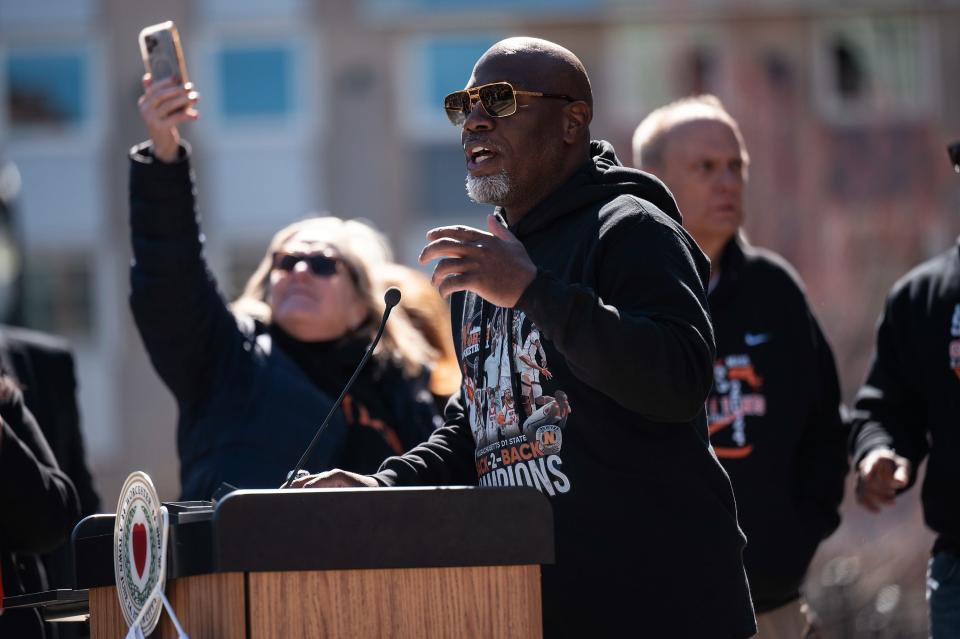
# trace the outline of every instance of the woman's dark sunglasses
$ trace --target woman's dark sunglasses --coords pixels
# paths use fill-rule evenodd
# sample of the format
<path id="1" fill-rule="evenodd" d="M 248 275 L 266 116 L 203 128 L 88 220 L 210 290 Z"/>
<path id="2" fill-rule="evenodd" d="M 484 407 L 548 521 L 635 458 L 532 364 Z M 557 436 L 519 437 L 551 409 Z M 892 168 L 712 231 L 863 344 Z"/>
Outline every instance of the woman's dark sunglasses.
<path id="1" fill-rule="evenodd" d="M 337 271 L 337 264 L 341 259 L 319 253 L 315 254 L 295 254 L 289 253 L 277 252 L 273 254 L 273 260 L 272 265 L 274 269 L 289 272 L 293 271 L 297 264 L 301 262 L 305 262 L 310 272 L 317 276 L 326 277 L 334 275 Z"/>
<path id="2" fill-rule="evenodd" d="M 516 114 L 518 106 L 516 99 L 517 95 L 557 99 L 573 102 L 577 100 L 569 95 L 517 90 L 509 82 L 501 81 L 451 93 L 444 98 L 444 107 L 447 117 L 454 126 L 462 126 L 471 112 L 474 100 L 479 101 L 490 116 L 495 117 L 506 117 Z"/>

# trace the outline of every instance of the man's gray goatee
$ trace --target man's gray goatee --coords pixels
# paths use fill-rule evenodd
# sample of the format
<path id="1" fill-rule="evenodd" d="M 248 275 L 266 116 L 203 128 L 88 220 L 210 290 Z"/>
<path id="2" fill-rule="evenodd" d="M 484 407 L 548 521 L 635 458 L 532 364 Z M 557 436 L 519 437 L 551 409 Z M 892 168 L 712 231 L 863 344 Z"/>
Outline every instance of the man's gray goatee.
<path id="1" fill-rule="evenodd" d="M 469 198 L 476 203 L 502 205 L 510 191 L 510 180 L 505 170 L 493 175 L 476 177 L 468 174 L 466 178 L 466 189 Z"/>

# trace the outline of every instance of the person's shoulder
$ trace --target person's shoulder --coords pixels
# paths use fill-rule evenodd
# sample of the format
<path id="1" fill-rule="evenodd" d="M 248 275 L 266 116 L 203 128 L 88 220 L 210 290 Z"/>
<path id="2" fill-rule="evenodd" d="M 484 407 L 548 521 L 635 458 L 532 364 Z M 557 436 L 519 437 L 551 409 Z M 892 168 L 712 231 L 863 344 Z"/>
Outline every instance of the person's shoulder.
<path id="1" fill-rule="evenodd" d="M 654 202 L 629 193 L 624 193 L 613 198 L 601 207 L 599 214 L 600 220 L 606 224 L 614 224 L 638 220 L 655 222 L 672 226 L 680 226 L 680 222 L 672 217 Z"/>
<path id="2" fill-rule="evenodd" d="M 742 248 L 744 256 L 743 269 L 746 275 L 755 281 L 758 285 L 802 298 L 806 299 L 806 288 L 801 277 L 794 267 L 781 255 L 768 249 L 743 243 Z"/>
<path id="3" fill-rule="evenodd" d="M 881 316 L 881 321 L 894 328 L 900 338 L 912 343 L 928 323 L 936 309 L 948 304 L 952 306 L 954 295 L 960 292 L 960 254 L 957 245 L 916 265 L 898 279 L 888 291 Z"/>
<path id="4" fill-rule="evenodd" d="M 614 197 L 597 211 L 598 233 L 601 244 L 613 244 L 621 245 L 625 242 L 640 252 L 646 247 L 651 249 L 667 246 L 684 246 L 688 251 L 693 250 L 694 244 L 680 222 L 671 216 L 653 202 L 629 193 L 625 193 Z"/>
<path id="5" fill-rule="evenodd" d="M 960 249 L 955 245 L 949 249 L 915 266 L 897 280 L 891 288 L 888 297 L 893 300 L 915 299 L 921 297 L 927 297 L 930 290 L 945 285 L 960 287 Z"/>
<path id="6" fill-rule="evenodd" d="M 616 256 L 615 268 L 621 268 L 629 264 L 634 268 L 658 265 L 658 271 L 670 270 L 680 263 L 692 265 L 704 288 L 709 275 L 709 262 L 688 232 L 683 228 L 680 221 L 651 201 L 631 194 L 616 196 L 599 211 L 599 245 L 604 252 Z"/>
<path id="7" fill-rule="evenodd" d="M 19 347 L 32 353 L 72 359 L 73 355 L 72 346 L 66 338 L 35 330 L 19 327 L 3 325 L 0 329 L 0 337 L 8 346 Z"/>

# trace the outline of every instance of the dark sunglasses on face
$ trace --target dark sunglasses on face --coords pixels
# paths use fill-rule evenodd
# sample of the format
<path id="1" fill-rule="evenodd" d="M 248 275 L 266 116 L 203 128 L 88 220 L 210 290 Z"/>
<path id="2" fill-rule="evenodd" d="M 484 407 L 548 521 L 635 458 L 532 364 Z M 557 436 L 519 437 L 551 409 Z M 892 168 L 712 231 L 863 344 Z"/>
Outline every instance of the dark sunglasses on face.
<path id="1" fill-rule="evenodd" d="M 493 117 L 507 117 L 515 114 L 518 108 L 516 96 L 521 95 L 564 100 L 568 102 L 578 101 L 569 95 L 517 90 L 509 82 L 501 81 L 454 92 L 444 97 L 444 107 L 447 117 L 454 126 L 462 126 L 471 112 L 474 101 L 479 101 L 488 114 Z"/>
<path id="2" fill-rule="evenodd" d="M 302 262 L 306 263 L 308 268 L 313 275 L 324 277 L 329 277 L 333 275 L 337 272 L 337 264 L 341 259 L 319 253 L 315 254 L 294 254 L 290 253 L 276 252 L 273 256 L 273 261 L 272 265 L 274 269 L 288 272 L 292 272 L 298 263 Z"/>

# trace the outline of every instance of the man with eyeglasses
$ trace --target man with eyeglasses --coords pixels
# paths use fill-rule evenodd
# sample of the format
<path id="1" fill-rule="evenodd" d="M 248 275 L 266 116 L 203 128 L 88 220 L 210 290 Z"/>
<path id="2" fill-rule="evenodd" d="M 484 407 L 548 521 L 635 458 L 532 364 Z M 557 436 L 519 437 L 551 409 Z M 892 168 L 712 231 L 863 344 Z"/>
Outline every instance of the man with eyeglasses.
<path id="1" fill-rule="evenodd" d="M 960 466 L 956 461 L 960 453 L 960 240 L 945 252 L 914 268 L 891 288 L 877 328 L 875 354 L 867 378 L 856 399 L 850 452 L 856 469 L 858 502 L 870 512 L 878 512 L 916 482 L 918 466 L 926 457 L 927 465 L 921 493 L 926 524 L 937 534 L 928 567 L 927 593 L 931 639 L 960 639 Z M 947 148 L 955 171 L 960 172 L 960 141 Z"/>
<path id="2" fill-rule="evenodd" d="M 555 43 L 529 38 L 513 38 L 497 43 L 478 60 L 465 90 L 452 93 L 443 102 L 450 121 L 461 129 L 470 198 L 496 206 L 482 230 L 459 226 L 430 230 L 420 262 L 438 261 L 432 278 L 442 294 L 453 296 L 455 330 L 465 381 L 487 404 L 513 398 L 514 408 L 495 445 L 478 446 L 488 410 L 468 411 L 464 394 L 454 396 L 446 409 L 446 425 L 420 447 L 386 461 L 373 477 L 333 471 L 299 481 L 302 486 L 376 486 L 465 484 L 536 487 L 551 498 L 555 516 L 556 564 L 542 567 L 543 623 L 546 636 L 611 636 L 747 638 L 756 630 L 741 557 L 743 543 L 730 484 L 709 445 L 703 404 L 711 383 L 714 345 L 705 292 L 709 263 L 681 226 L 681 216 L 669 192 L 654 178 L 621 165 L 609 142 L 591 141 L 589 129 L 593 110 L 590 82 L 579 59 Z M 541 395 L 556 398 L 553 411 L 538 415 L 536 405 L 521 403 L 524 344 L 535 330 L 540 338 Z M 484 365 L 498 342 L 509 354 L 490 371 Z"/>

